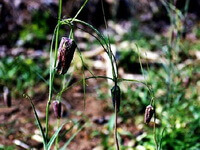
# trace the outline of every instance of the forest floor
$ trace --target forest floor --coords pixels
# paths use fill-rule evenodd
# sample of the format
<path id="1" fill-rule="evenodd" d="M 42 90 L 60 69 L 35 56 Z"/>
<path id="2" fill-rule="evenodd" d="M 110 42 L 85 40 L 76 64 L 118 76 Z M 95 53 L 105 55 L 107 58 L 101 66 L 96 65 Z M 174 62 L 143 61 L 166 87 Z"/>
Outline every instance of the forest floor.
<path id="1" fill-rule="evenodd" d="M 71 120 L 76 120 L 82 122 L 85 126 L 70 144 L 68 148 L 74 150 L 90 150 L 96 148 L 102 149 L 100 145 L 102 141 L 100 135 L 93 136 L 92 133 L 95 131 L 101 131 L 105 130 L 106 133 L 105 125 L 109 120 L 113 112 L 108 106 L 111 106 L 111 98 L 100 100 L 97 96 L 97 87 L 104 82 L 106 83 L 108 81 L 101 79 L 92 79 L 87 82 L 85 101 L 85 110 L 84 107 L 84 97 L 82 85 L 76 85 L 66 91 L 63 95 L 63 117 L 60 122 L 67 122 L 63 128 L 67 129 L 72 128 L 73 124 Z M 1 124 L 0 129 L 2 136 L 0 136 L 0 140 L 2 145 L 18 145 L 17 149 L 24 149 L 31 148 L 42 149 L 42 144 L 41 137 L 35 121 L 34 115 L 29 101 L 23 98 L 18 98 L 20 99 L 15 99 L 11 102 L 13 103 L 11 108 L 7 108 L 3 107 L 0 110 L 0 120 Z M 44 126 L 45 120 L 45 109 L 48 93 L 42 92 L 36 94 L 33 99 L 36 109 L 41 120 Z M 50 117 L 51 131 L 56 125 L 56 119 L 53 113 L 51 107 L 50 112 Z M 79 129 L 75 128 L 69 132 L 61 142 L 63 144 Z M 105 71 L 96 70 L 95 73 L 101 75 L 105 75 Z M 131 133 L 131 129 L 135 133 L 137 132 L 133 126 L 126 127 Z M 3 99 L 0 100 L 0 106 L 4 106 Z M 103 88 L 103 92 L 108 92 L 108 88 Z M 39 91 L 41 89 L 35 89 L 35 91 Z M 121 125 L 125 126 L 121 123 Z M 111 139 L 114 137 L 110 137 Z"/>

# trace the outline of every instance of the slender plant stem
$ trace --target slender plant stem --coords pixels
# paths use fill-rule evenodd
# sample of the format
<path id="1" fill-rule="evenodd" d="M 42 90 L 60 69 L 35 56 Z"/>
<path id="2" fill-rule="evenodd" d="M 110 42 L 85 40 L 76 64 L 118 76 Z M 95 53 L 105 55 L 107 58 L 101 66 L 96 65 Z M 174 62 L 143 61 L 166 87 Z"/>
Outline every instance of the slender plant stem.
<path id="1" fill-rule="evenodd" d="M 51 66 L 50 66 L 50 78 L 49 81 L 50 82 L 49 87 L 49 97 L 46 108 L 46 133 L 45 131 L 46 135 L 47 140 L 48 139 L 49 125 L 49 108 L 51 103 L 52 95 L 52 90 L 54 77 L 55 73 L 54 69 L 56 65 L 57 58 L 58 46 L 59 35 L 60 23 L 62 11 L 62 0 L 59 0 L 58 18 L 58 25 L 56 26 L 57 30 L 56 28 L 55 47 L 54 64 L 52 64 L 51 63 L 53 62 L 51 60 L 49 64 L 54 66 L 53 67 L 52 69 Z M 50 59 L 52 59 L 51 57 Z"/>
<path id="2" fill-rule="evenodd" d="M 116 147 L 117 150 L 120 150 L 120 148 L 117 136 L 117 102 L 115 99 L 115 122 L 114 135 Z"/>
<path id="3" fill-rule="evenodd" d="M 112 65 L 114 64 L 112 62 L 114 58 L 115 65 L 115 69 L 113 65 L 112 69 L 113 69 L 112 72 L 114 73 L 113 78 L 118 78 L 118 69 L 116 68 L 118 68 L 115 56 L 111 54 L 113 53 L 112 52 L 111 47 L 109 34 L 107 34 L 108 42 L 109 57 L 110 57 Z M 101 4 L 103 16 L 104 21 L 106 29 L 107 31 L 108 27 L 108 24 L 106 20 L 104 8 L 103 1 L 101 0 Z"/>
<path id="4" fill-rule="evenodd" d="M 72 22 L 76 19 L 82 10 L 85 6 L 89 0 L 85 0 L 85 1 L 79 10 L 71 21 Z"/>
<path id="5" fill-rule="evenodd" d="M 156 126 L 156 111 L 155 100 L 153 101 L 154 113 L 154 124 L 153 128 L 154 136 L 154 140 L 156 148 L 156 150 L 158 150 L 158 143 L 157 139 Z"/>
<path id="6" fill-rule="evenodd" d="M 77 28 L 85 32 L 86 32 L 95 38 L 100 44 L 103 48 L 105 52 L 106 52 L 109 57 L 110 58 L 114 58 L 115 63 L 115 67 L 118 68 L 116 59 L 114 55 L 111 50 L 107 49 L 109 50 L 107 50 L 101 40 L 102 39 L 98 39 L 101 38 L 91 33 L 80 27 L 76 26 Z M 118 70 L 116 69 L 117 74 L 116 78 L 118 78 Z M 108 47 L 106 44 L 107 48 L 108 48 Z"/>
<path id="7" fill-rule="evenodd" d="M 56 36 L 54 36 L 57 31 L 57 28 L 55 28 L 51 43 L 50 54 L 50 70 L 49 85 L 49 96 L 48 101 L 46 107 L 46 123 L 45 121 L 46 128 L 45 135 L 48 140 L 47 134 L 48 136 L 48 123 L 49 119 L 48 121 L 49 117 L 49 108 L 51 99 L 52 91 L 52 86 L 53 88 L 52 84 L 52 80 L 51 82 L 52 78 L 52 73 L 53 71 L 51 63 L 52 61 L 52 53 L 53 49 L 54 37 Z"/>
<path id="8" fill-rule="evenodd" d="M 78 26 L 76 26 L 77 28 L 89 34 L 95 38 L 100 44 L 103 48 L 106 53 L 108 54 L 108 52 L 102 42 L 99 38 L 99 37 L 93 34 L 88 31 L 87 31 L 84 29 Z"/>
<path id="9" fill-rule="evenodd" d="M 59 143 L 58 145 L 59 140 L 59 136 L 56 137 L 55 146 L 55 150 L 58 150 L 59 148 Z M 60 119 L 57 119 L 57 130 L 59 127 L 60 123 Z"/>
<path id="10" fill-rule="evenodd" d="M 104 76 L 93 76 L 91 77 L 87 77 L 86 80 L 94 78 L 97 79 L 97 78 L 108 79 L 114 81 L 113 78 L 108 77 Z"/>

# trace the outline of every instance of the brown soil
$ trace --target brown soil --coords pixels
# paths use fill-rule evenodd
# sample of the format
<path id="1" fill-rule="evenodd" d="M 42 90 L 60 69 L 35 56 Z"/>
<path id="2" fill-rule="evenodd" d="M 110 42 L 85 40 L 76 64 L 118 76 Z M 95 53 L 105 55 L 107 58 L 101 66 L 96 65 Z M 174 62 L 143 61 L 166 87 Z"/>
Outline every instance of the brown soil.
<path id="1" fill-rule="evenodd" d="M 70 121 L 68 120 L 73 119 L 81 120 L 87 124 L 75 138 L 68 147 L 71 150 L 90 150 L 97 146 L 101 144 L 101 139 L 96 137 L 91 136 L 92 131 L 96 130 L 101 131 L 104 125 L 95 124 L 93 120 L 97 118 L 101 118 L 106 116 L 110 116 L 112 113 L 109 109 L 108 104 L 111 100 L 98 100 L 96 92 L 99 84 L 107 81 L 100 79 L 96 80 L 92 79 L 87 82 L 86 95 L 86 100 L 85 98 L 86 106 L 84 111 L 83 89 L 81 85 L 77 85 L 67 91 L 63 95 L 63 102 L 65 107 L 66 105 L 65 111 L 67 115 L 61 119 L 61 122 Z M 13 104 L 11 108 L 7 108 L 4 106 L 3 99 L 1 99 L 0 104 L 0 145 L 15 145 L 13 140 L 18 140 L 26 144 L 30 147 L 33 147 L 37 149 L 42 149 L 42 143 L 32 139 L 32 136 L 37 134 L 38 131 L 34 117 L 33 111 L 30 104 L 28 100 L 22 98 L 20 99 L 13 99 Z M 33 99 L 34 103 L 43 126 L 45 122 L 45 110 L 47 95 L 41 93 Z M 56 126 L 56 119 L 50 110 L 50 119 L 51 129 Z M 61 144 L 62 146 L 66 142 L 77 129 L 74 129 L 65 136 L 66 138 L 62 139 Z M 69 129 L 73 124 L 71 123 L 67 123 L 64 128 Z M 24 149 L 21 147 L 17 147 L 17 149 Z M 102 90 L 107 91 L 107 88 Z M 105 73 L 101 73 L 102 76 Z M 101 72 L 97 72 L 97 74 Z"/>

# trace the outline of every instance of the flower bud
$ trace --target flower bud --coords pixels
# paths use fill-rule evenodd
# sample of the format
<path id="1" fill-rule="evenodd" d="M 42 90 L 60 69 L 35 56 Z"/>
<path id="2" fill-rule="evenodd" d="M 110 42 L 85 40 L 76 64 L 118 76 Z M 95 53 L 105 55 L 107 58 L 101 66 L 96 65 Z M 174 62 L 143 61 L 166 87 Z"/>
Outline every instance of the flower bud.
<path id="1" fill-rule="evenodd" d="M 120 109 L 120 87 L 117 85 L 116 85 L 112 87 L 111 92 L 112 98 L 113 106 L 115 109 L 115 105 L 116 103 L 117 111 L 118 113 Z"/>
<path id="2" fill-rule="evenodd" d="M 154 110 L 152 106 L 150 105 L 149 104 L 146 108 L 145 112 L 144 121 L 147 125 L 150 121 L 154 113 Z"/>
<path id="3" fill-rule="evenodd" d="M 9 87 L 4 87 L 4 91 L 3 95 L 4 99 L 4 102 L 6 106 L 11 107 L 12 103 L 11 98 L 11 93 L 9 89 L 7 88 Z"/>
<path id="4" fill-rule="evenodd" d="M 59 47 L 58 51 L 58 55 L 56 69 L 59 74 L 65 74 L 68 70 L 69 68 L 74 55 L 75 50 L 77 46 L 75 42 L 73 40 L 66 37 L 62 37 Z"/>
<path id="5" fill-rule="evenodd" d="M 60 117 L 61 119 L 61 102 L 57 101 L 53 101 L 53 108 L 55 117 L 59 119 Z"/>

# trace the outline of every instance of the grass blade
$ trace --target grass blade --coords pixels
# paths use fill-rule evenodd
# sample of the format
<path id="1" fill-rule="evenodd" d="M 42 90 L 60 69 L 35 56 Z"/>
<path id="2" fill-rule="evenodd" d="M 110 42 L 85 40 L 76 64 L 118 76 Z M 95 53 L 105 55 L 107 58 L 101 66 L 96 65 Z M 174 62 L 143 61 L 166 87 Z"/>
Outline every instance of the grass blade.
<path id="1" fill-rule="evenodd" d="M 62 128 L 66 123 L 65 123 L 61 125 L 54 134 L 51 138 L 48 144 L 47 145 L 47 150 L 51 150 L 50 149 L 53 143 L 58 135 Z"/>
<path id="2" fill-rule="evenodd" d="M 59 141 L 63 138 L 64 138 L 66 134 L 72 130 L 75 125 L 79 124 L 79 122 L 75 122 L 74 125 L 73 125 L 67 130 L 62 133 L 59 137 Z"/>
<path id="3" fill-rule="evenodd" d="M 38 128 L 39 128 L 43 138 L 43 143 L 46 148 L 46 140 L 47 142 L 45 135 L 40 121 L 38 116 L 34 105 L 31 98 L 26 94 L 23 94 L 23 97 L 29 100 L 33 109 L 36 121 L 37 121 Z"/>
<path id="4" fill-rule="evenodd" d="M 63 147 L 58 150 L 66 150 L 67 147 L 70 143 L 75 137 L 84 127 L 83 125 L 82 127 L 80 127 L 78 131 L 73 134 L 70 138 L 64 145 Z"/>

